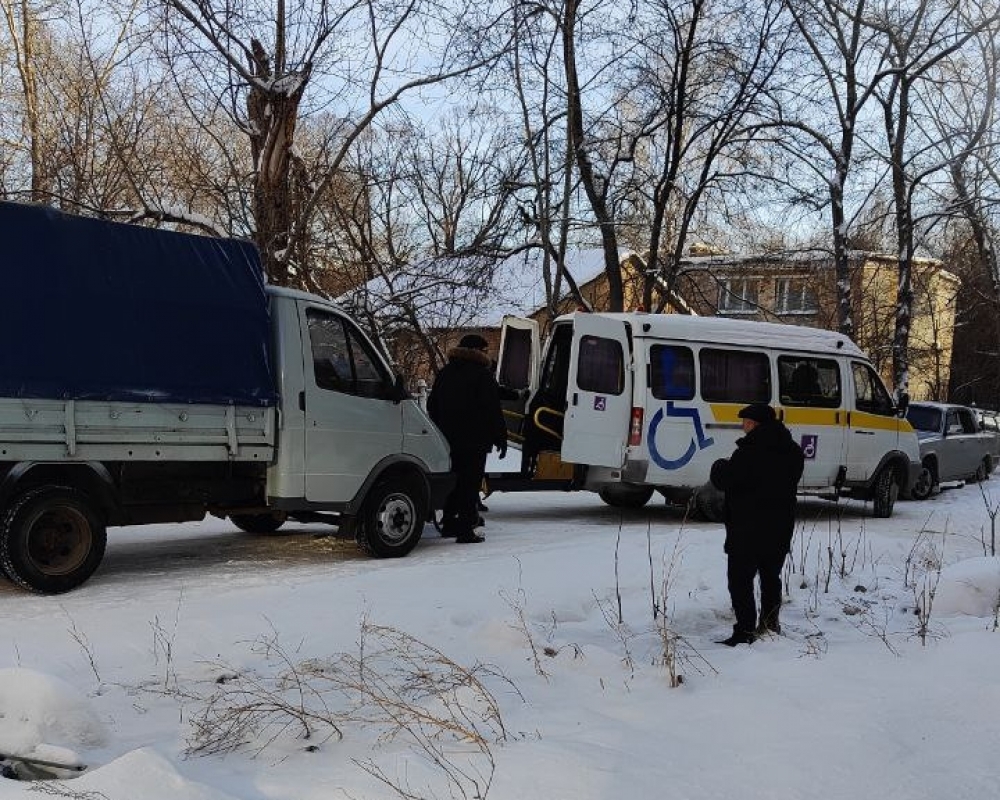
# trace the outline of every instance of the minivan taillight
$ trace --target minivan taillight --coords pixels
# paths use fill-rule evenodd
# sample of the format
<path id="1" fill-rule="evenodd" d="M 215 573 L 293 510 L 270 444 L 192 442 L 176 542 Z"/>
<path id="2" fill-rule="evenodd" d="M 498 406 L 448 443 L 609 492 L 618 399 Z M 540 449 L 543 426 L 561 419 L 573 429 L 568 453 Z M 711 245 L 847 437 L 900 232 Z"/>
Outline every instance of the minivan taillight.
<path id="1" fill-rule="evenodd" d="M 639 446 L 642 442 L 643 416 L 644 416 L 642 407 L 633 407 L 631 413 L 629 437 L 628 446 Z"/>

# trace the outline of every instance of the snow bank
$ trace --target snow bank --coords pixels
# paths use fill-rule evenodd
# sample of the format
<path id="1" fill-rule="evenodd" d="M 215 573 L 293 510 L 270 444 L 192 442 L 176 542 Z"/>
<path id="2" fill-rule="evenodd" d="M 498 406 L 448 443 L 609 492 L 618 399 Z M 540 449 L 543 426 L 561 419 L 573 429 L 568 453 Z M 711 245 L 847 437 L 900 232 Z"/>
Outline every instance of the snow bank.
<path id="1" fill-rule="evenodd" d="M 962 614 L 980 617 L 991 617 L 995 615 L 1000 598 L 1000 557 L 981 557 L 963 560 L 942 569 L 941 576 L 934 599 L 933 612 L 935 616 L 952 616 Z"/>

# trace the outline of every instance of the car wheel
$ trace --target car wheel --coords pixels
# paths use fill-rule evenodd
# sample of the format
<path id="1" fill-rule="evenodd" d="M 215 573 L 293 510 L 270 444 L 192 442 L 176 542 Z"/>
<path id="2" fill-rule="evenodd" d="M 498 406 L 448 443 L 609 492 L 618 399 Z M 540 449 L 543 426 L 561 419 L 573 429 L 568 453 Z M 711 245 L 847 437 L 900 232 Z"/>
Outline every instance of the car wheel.
<path id="1" fill-rule="evenodd" d="M 892 512 L 899 492 L 899 484 L 894 469 L 890 466 L 886 466 L 877 475 L 874 484 L 872 496 L 873 504 L 873 516 L 880 518 L 888 518 L 892 516 Z"/>
<path id="2" fill-rule="evenodd" d="M 100 564 L 106 548 L 106 527 L 102 516 L 84 493 L 70 487 L 46 486 L 27 491 L 10 506 L 0 528 L 0 563 L 6 576 L 24 588 L 44 594 L 62 593 L 78 587 L 90 577 Z"/>
<path id="3" fill-rule="evenodd" d="M 236 527 L 245 532 L 255 534 L 270 534 L 276 532 L 287 520 L 287 513 L 279 511 L 260 514 L 242 514 L 230 515 L 229 519 Z"/>
<path id="4" fill-rule="evenodd" d="M 612 507 L 625 508 L 640 508 L 646 505 L 652 496 L 654 491 L 653 487 L 638 488 L 638 489 L 617 486 L 613 487 L 606 487 L 600 490 L 599 495 L 603 502 Z"/>
<path id="5" fill-rule="evenodd" d="M 992 466 L 990 457 L 986 456 L 977 467 L 974 477 L 975 482 L 981 482 L 988 479 L 992 471 Z"/>
<path id="6" fill-rule="evenodd" d="M 935 485 L 935 481 L 933 469 L 929 465 L 924 465 L 909 492 L 910 499 L 921 501 L 927 499 L 933 491 Z"/>
<path id="7" fill-rule="evenodd" d="M 377 558 L 405 556 L 415 547 L 421 536 L 427 516 L 427 502 L 423 490 L 415 481 L 402 478 L 388 478 L 379 481 L 370 491 L 364 502 L 356 536 L 359 544 L 367 553 Z"/>

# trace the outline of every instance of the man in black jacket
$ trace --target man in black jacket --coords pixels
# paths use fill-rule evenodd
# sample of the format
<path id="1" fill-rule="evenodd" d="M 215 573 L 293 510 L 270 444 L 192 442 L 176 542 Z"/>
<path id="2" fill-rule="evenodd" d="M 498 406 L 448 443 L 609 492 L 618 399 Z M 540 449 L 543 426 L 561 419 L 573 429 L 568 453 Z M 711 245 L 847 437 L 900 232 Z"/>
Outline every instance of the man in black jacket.
<path id="1" fill-rule="evenodd" d="M 710 477 L 713 485 L 725 493 L 725 551 L 728 556 L 727 579 L 736 622 L 732 636 L 720 642 L 730 646 L 753 642 L 756 636 L 768 631 L 780 634 L 781 570 L 790 548 L 794 527 L 797 485 L 803 472 L 804 460 L 802 450 L 768 404 L 754 403 L 739 411 L 745 436 L 737 441 L 735 451 L 729 459 L 720 459 L 713 464 Z M 760 574 L 761 600 L 759 627 L 754 592 L 754 576 Z"/>
<path id="2" fill-rule="evenodd" d="M 498 386 L 489 368 L 491 363 L 487 353 L 488 344 L 482 336 L 470 333 L 461 339 L 458 346 L 448 352 L 448 362 L 436 376 L 428 401 L 428 413 L 449 442 L 453 470 L 457 478 L 456 485 L 444 508 L 443 536 L 455 536 L 459 543 L 484 542 L 484 537 L 474 532 L 479 516 L 478 508 L 479 490 L 484 477 L 487 454 L 495 446 L 502 457 L 507 453 L 506 432 Z"/>

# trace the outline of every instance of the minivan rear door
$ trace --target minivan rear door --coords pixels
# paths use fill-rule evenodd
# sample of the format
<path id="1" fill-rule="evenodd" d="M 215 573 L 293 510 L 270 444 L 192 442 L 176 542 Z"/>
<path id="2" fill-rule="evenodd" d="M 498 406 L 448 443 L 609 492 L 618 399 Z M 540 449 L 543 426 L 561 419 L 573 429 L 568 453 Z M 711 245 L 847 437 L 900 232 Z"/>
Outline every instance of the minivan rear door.
<path id="1" fill-rule="evenodd" d="M 521 443 L 524 427 L 523 421 L 529 398 L 537 390 L 539 379 L 540 347 L 539 324 L 532 319 L 507 315 L 502 319 L 500 341 L 496 369 L 496 379 L 501 389 L 501 399 L 509 442 Z"/>
<path id="2" fill-rule="evenodd" d="M 564 462 L 620 468 L 624 462 L 631 414 L 633 377 L 631 336 L 627 323 L 622 319 L 600 314 L 578 312 L 573 317 L 573 331 L 567 392 L 567 404 L 561 457 Z"/>

